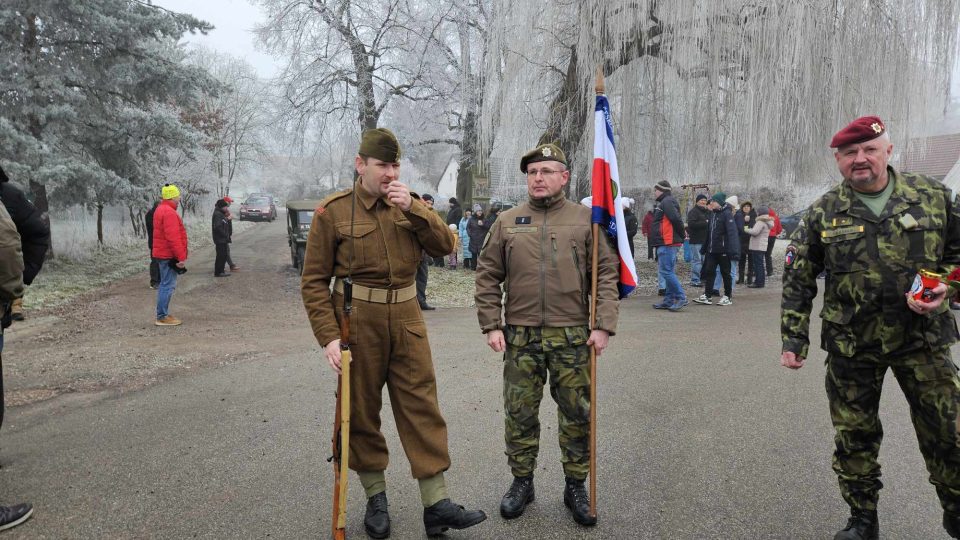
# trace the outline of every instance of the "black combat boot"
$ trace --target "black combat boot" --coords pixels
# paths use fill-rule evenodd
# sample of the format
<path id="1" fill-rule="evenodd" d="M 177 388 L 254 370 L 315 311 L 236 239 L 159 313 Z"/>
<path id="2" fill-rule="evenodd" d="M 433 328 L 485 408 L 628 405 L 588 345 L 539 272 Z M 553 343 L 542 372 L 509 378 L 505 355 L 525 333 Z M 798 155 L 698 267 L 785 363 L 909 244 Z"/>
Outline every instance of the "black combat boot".
<path id="1" fill-rule="evenodd" d="M 516 518 L 522 515 L 527 505 L 535 500 L 535 495 L 532 475 L 523 477 L 515 477 L 510 488 L 503 497 L 501 502 L 500 509 L 501 516 L 506 519 L 511 519 Z"/>
<path id="2" fill-rule="evenodd" d="M 467 511 L 461 506 L 454 503 L 449 499 L 444 499 L 424 509 L 423 518 L 425 528 L 428 536 L 438 535 L 451 528 L 456 529 L 464 529 L 477 524 L 485 520 L 487 516 L 482 510 Z"/>
<path id="3" fill-rule="evenodd" d="M 592 526 L 596 524 L 597 520 L 596 516 L 590 516 L 590 503 L 584 480 L 578 480 L 568 477 L 565 479 L 564 503 L 571 511 L 576 522 L 581 525 Z"/>
<path id="4" fill-rule="evenodd" d="M 951 512 L 944 511 L 943 520 L 943 525 L 947 533 L 953 538 L 960 539 L 960 514 L 951 513 Z"/>
<path id="5" fill-rule="evenodd" d="M 851 515 L 845 528 L 840 531 L 834 536 L 834 540 L 877 540 L 879 537 L 879 527 L 877 511 L 851 509 Z"/>
<path id="6" fill-rule="evenodd" d="M 368 499 L 364 521 L 365 530 L 370 538 L 381 539 L 389 538 L 390 533 L 390 518 L 388 512 L 388 504 L 385 492 L 381 492 L 373 496 Z"/>

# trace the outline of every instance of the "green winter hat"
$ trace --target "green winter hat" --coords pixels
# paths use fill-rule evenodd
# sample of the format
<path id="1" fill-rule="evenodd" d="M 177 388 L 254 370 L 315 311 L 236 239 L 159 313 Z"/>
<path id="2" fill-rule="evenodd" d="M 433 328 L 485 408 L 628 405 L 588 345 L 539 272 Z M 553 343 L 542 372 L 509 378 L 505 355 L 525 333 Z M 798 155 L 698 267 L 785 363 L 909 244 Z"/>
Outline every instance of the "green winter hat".
<path id="1" fill-rule="evenodd" d="M 727 197 L 725 193 L 721 191 L 716 192 L 711 198 L 712 201 L 716 201 L 723 207 L 726 203 L 726 199 Z"/>
<path id="2" fill-rule="evenodd" d="M 395 135 L 389 130 L 385 128 L 368 129 L 363 134 L 358 152 L 361 156 L 370 157 L 389 163 L 394 163 L 399 162 L 401 155 L 400 145 Z"/>

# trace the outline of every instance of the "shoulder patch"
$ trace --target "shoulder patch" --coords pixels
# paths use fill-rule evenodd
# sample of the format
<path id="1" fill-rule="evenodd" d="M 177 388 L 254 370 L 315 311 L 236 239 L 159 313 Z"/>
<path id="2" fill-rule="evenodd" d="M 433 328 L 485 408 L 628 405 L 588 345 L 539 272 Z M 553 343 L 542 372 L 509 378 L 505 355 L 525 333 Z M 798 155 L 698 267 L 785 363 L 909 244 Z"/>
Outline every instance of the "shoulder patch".
<path id="1" fill-rule="evenodd" d="M 785 255 L 784 264 L 785 268 L 792 267 L 797 255 L 797 250 L 795 246 L 791 244 L 787 247 Z"/>
<path id="2" fill-rule="evenodd" d="M 330 195 L 323 199 L 319 204 L 317 208 L 317 212 L 322 213 L 327 205 L 334 201 L 345 197 L 351 194 L 354 188 L 349 188 L 344 190 Z"/>

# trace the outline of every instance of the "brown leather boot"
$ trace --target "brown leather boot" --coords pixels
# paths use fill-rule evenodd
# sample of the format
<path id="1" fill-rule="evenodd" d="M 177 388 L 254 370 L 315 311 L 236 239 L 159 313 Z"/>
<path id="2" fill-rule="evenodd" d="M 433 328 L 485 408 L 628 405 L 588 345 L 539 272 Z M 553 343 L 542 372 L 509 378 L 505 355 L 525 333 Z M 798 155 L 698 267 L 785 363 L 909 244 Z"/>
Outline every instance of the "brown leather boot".
<path id="1" fill-rule="evenodd" d="M 22 321 L 26 319 L 23 312 L 23 298 L 21 297 L 13 300 L 11 307 L 11 315 L 13 320 L 18 321 Z"/>

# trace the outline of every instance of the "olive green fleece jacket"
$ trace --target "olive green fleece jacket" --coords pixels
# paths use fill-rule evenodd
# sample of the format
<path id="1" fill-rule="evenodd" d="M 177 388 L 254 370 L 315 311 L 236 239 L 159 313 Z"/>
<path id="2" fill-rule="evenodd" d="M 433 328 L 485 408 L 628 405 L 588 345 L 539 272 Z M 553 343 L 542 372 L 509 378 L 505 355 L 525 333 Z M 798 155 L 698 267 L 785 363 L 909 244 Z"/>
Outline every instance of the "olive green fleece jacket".
<path id="1" fill-rule="evenodd" d="M 0 304 L 5 312 L 6 304 L 23 295 L 23 273 L 24 267 L 20 237 L 13 222 L 4 206 L 0 203 Z"/>
<path id="2" fill-rule="evenodd" d="M 591 286 L 591 268 L 592 238 L 590 209 L 565 199 L 562 194 L 552 199 L 530 201 L 502 213 L 490 230 L 478 259 L 475 299 L 480 327 L 484 333 L 510 325 L 541 327 L 565 327 L 589 324 L 589 297 Z M 595 329 L 604 330 L 613 335 L 616 329 L 618 316 L 618 260 L 603 231 L 599 245 L 597 312 Z"/>

